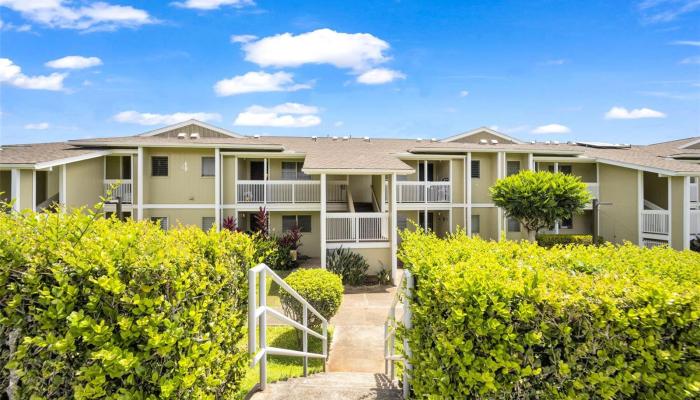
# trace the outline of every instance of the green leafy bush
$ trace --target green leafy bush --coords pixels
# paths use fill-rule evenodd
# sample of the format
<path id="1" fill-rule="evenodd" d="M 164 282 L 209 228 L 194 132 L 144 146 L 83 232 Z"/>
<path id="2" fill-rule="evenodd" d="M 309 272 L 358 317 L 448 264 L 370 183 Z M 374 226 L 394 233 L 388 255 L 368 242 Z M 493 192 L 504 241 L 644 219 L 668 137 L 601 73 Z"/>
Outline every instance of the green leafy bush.
<path id="1" fill-rule="evenodd" d="M 476 238 L 470 239 L 461 231 L 443 241 L 431 234 L 404 232 L 400 257 L 416 278 L 415 296 L 411 300 L 413 329 L 400 331 L 408 339 L 412 352 L 412 383 L 416 398 L 443 398 L 622 399 L 687 399 L 700 397 L 700 255 L 689 251 L 679 252 L 666 247 L 647 249 L 628 244 L 619 247 L 609 244 L 598 247 L 575 246 L 546 249 L 529 242 L 489 242 Z"/>
<path id="2" fill-rule="evenodd" d="M 340 277 L 334 273 L 321 269 L 300 269 L 287 276 L 284 280 L 316 309 L 322 316 L 328 320 L 335 315 L 339 308 L 341 303 L 344 289 Z M 280 290 L 279 294 L 284 313 L 291 318 L 301 323 L 303 322 L 303 308 L 301 304 L 285 290 Z M 310 311 L 307 315 L 309 326 L 316 328 L 321 327 L 321 320 Z"/>
<path id="3" fill-rule="evenodd" d="M 549 248 L 558 245 L 593 245 L 592 235 L 563 234 L 541 234 L 536 236 L 536 241 L 540 246 Z M 599 236 L 599 243 L 603 243 L 603 238 Z"/>
<path id="4" fill-rule="evenodd" d="M 295 268 L 298 264 L 291 259 L 290 251 L 291 249 L 287 246 L 282 245 L 278 239 L 274 237 L 264 237 L 258 234 L 254 234 L 257 252 L 262 261 L 272 269 L 277 270 L 287 270 Z"/>
<path id="5" fill-rule="evenodd" d="M 361 254 L 355 253 L 345 248 L 340 247 L 331 251 L 327 258 L 327 269 L 332 272 L 341 276 L 343 284 L 358 285 L 364 283 L 369 265 L 365 259 Z"/>
<path id="6" fill-rule="evenodd" d="M 248 235 L 212 231 L 205 233 L 200 228 L 177 229 L 165 233 L 153 223 L 106 219 L 77 210 L 69 214 L 0 213 L 0 327 L 2 335 L 2 369 L 0 381 L 3 392 L 11 381 L 16 384 L 15 398 L 87 399 L 96 398 L 123 398 L 146 399 L 162 398 L 205 399 L 224 398 L 234 395 L 246 370 L 247 355 L 238 345 L 246 333 L 247 269 L 257 262 L 253 241 Z"/>

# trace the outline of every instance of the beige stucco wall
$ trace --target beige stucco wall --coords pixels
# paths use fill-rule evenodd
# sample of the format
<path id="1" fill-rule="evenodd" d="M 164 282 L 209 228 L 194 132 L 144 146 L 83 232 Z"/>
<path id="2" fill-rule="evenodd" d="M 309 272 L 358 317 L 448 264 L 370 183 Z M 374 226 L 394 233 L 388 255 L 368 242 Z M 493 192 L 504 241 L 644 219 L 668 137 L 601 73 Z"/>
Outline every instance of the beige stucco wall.
<path id="1" fill-rule="evenodd" d="M 592 210 L 587 210 L 582 214 L 573 216 L 573 229 L 565 229 L 560 227 L 559 234 L 592 234 L 592 224 L 593 220 L 592 215 Z"/>
<path id="2" fill-rule="evenodd" d="M 238 160 L 232 156 L 224 156 L 222 163 L 222 198 L 223 204 L 233 204 L 235 201 L 236 186 L 235 165 Z"/>
<path id="3" fill-rule="evenodd" d="M 672 191 L 671 211 L 672 215 L 671 218 L 672 247 L 679 250 L 682 250 L 685 243 L 690 238 L 685 238 L 683 234 L 683 224 L 684 214 L 689 214 L 689 210 L 683 210 L 684 188 L 684 177 L 672 177 Z"/>
<path id="4" fill-rule="evenodd" d="M 302 245 L 299 250 L 301 254 L 316 258 L 320 257 L 320 212 L 284 212 L 270 212 L 270 228 L 271 234 L 279 236 L 283 235 L 284 233 L 282 229 L 282 216 L 287 215 L 311 215 L 311 232 L 303 232 L 301 241 Z"/>
<path id="5" fill-rule="evenodd" d="M 638 212 L 637 170 L 601 164 L 600 169 L 600 199 L 602 203 L 609 202 L 613 204 L 600 206 L 600 232 L 606 241 L 617 243 L 628 241 L 639 243 Z"/>
<path id="6" fill-rule="evenodd" d="M 465 159 L 453 159 L 452 162 L 452 203 L 467 203 L 464 197 L 465 193 L 464 189 L 466 184 L 465 171 L 464 167 Z"/>
<path id="7" fill-rule="evenodd" d="M 215 212 L 213 208 L 211 209 L 144 209 L 144 219 L 149 219 L 152 217 L 168 217 L 169 221 L 169 225 L 171 229 L 177 227 L 178 223 L 184 226 L 193 226 L 201 227 L 203 217 L 215 217 Z"/>
<path id="8" fill-rule="evenodd" d="M 351 251 L 362 255 L 367 261 L 370 267 L 367 272 L 368 275 L 376 275 L 382 268 L 386 268 L 389 272 L 391 268 L 391 248 L 352 248 Z"/>
<path id="9" fill-rule="evenodd" d="M 459 229 L 467 230 L 464 224 L 465 208 L 461 207 L 452 207 L 452 231 L 455 232 Z"/>
<path id="10" fill-rule="evenodd" d="M 201 172 L 202 157 L 214 157 L 214 149 L 194 149 L 150 148 L 144 150 L 144 204 L 214 204 L 214 176 L 202 177 Z M 151 176 L 151 160 L 152 156 L 168 156 L 169 169 L 167 177 Z"/>
<path id="11" fill-rule="evenodd" d="M 33 185 L 33 171 L 26 169 L 20 170 L 20 209 L 31 209 L 33 206 L 32 201 L 34 188 Z"/>
<path id="12" fill-rule="evenodd" d="M 497 208 L 493 207 L 486 208 L 472 208 L 472 215 L 480 215 L 480 231 L 478 234 L 481 237 L 485 239 L 496 240 L 498 239 L 499 231 L 497 224 Z M 477 235 L 477 232 L 473 232 L 473 235 Z M 469 220 L 468 223 L 472 223 Z"/>
<path id="13" fill-rule="evenodd" d="M 65 165 L 66 173 L 67 206 L 75 208 L 84 206 L 91 207 L 95 204 L 100 201 L 100 196 L 104 195 L 103 184 L 103 174 L 104 162 L 102 157 L 81 161 Z"/>
<path id="14" fill-rule="evenodd" d="M 479 160 L 480 162 L 480 178 L 472 178 L 472 203 L 493 203 L 488 189 L 494 184 L 497 179 L 497 155 L 494 153 L 472 153 L 472 161 Z"/>
<path id="15" fill-rule="evenodd" d="M 2 170 L 4 171 L 0 171 L 0 201 L 5 202 L 9 202 L 11 195 L 11 171 L 7 170 Z"/>

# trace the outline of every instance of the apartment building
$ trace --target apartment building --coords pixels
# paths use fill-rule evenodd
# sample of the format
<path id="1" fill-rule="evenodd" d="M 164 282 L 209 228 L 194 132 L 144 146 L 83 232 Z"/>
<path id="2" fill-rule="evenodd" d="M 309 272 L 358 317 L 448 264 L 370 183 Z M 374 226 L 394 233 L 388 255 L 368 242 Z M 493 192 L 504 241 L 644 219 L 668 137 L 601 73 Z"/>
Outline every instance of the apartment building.
<path id="1" fill-rule="evenodd" d="M 498 179 L 525 169 L 547 170 L 580 176 L 596 199 L 602 202 L 599 221 L 602 237 L 617 244 L 627 240 L 645 246 L 666 244 L 678 249 L 687 249 L 693 236 L 700 233 L 700 210 L 698 206 L 698 178 L 700 174 L 700 137 L 643 146 L 591 143 L 525 142 L 485 127 L 443 139 L 408 140 L 361 137 L 321 137 L 245 136 L 194 120 L 133 136 L 75 140 L 62 143 L 11 145 L 0 147 L 0 191 L 5 201 L 14 200 L 13 208 L 41 210 L 55 203 L 67 208 L 91 206 L 112 186 L 125 214 L 134 218 L 158 221 L 165 230 L 178 224 L 219 228 L 226 217 L 234 218 L 243 230 L 255 230 L 255 213 L 263 206 L 269 213 L 269 228 L 278 235 L 297 224 L 303 232 L 301 253 L 317 259 L 324 267 L 328 251 L 342 246 L 364 255 L 375 272 L 382 267 L 397 269 L 396 249 L 401 243 L 396 230 L 412 226 L 410 220 L 442 236 L 461 227 L 470 234 L 496 240 L 526 238 L 525 230 L 491 202 L 488 189 Z M 593 216 L 590 204 L 584 213 L 556 224 L 553 233 L 592 233 Z M 109 203 L 106 210 L 113 213 L 117 206 Z"/>

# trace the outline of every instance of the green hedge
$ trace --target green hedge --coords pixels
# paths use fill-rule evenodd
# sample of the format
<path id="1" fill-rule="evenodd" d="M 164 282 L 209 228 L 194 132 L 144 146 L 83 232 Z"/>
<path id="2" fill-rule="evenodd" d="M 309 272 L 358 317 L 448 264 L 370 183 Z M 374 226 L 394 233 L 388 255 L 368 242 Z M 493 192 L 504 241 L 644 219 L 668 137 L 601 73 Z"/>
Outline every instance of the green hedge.
<path id="1" fill-rule="evenodd" d="M 545 247 L 552 247 L 556 245 L 593 245 L 593 235 L 571 234 L 540 234 L 536 236 L 536 240 L 539 245 Z M 604 242 L 603 238 L 599 236 L 599 244 Z"/>
<path id="2" fill-rule="evenodd" d="M 533 243 L 493 242 L 468 238 L 462 231 L 442 241 L 432 235 L 405 231 L 400 258 L 416 277 L 415 297 L 411 300 L 413 329 L 400 334 L 407 336 L 412 352 L 413 373 L 411 380 L 416 398 L 540 398 L 611 399 L 615 398 L 668 399 L 698 398 L 700 394 L 700 255 L 666 248 L 643 249 L 630 244 L 617 247 L 610 244 L 595 248 L 585 246 L 542 248 Z"/>
<path id="3" fill-rule="evenodd" d="M 199 228 L 177 229 L 165 233 L 149 222 L 122 222 L 76 212 L 69 214 L 0 214 L 0 329 L 3 338 L 0 383 L 4 392 L 9 383 L 16 383 L 16 398 L 88 399 L 93 398 L 173 398 L 210 399 L 228 397 L 236 393 L 246 370 L 247 353 L 238 345 L 245 335 L 247 292 L 246 270 L 255 263 L 253 240 L 244 234 L 202 232 Z"/>
<path id="4" fill-rule="evenodd" d="M 342 300 L 344 290 L 340 276 L 326 270 L 320 269 L 299 269 L 287 276 L 284 280 L 288 284 L 304 298 L 328 321 L 335 315 L 339 308 Z M 298 322 L 303 323 L 303 308 L 301 304 L 285 290 L 280 290 L 280 300 L 285 314 Z M 308 312 L 308 325 L 312 327 L 317 328 L 321 326 L 321 320 L 311 312 Z"/>

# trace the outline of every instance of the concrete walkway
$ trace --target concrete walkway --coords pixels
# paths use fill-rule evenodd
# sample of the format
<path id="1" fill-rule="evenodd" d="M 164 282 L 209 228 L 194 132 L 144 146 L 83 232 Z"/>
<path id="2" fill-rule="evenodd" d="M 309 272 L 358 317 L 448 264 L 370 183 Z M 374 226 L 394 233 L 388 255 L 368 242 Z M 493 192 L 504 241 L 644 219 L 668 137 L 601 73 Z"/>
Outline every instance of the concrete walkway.
<path id="1" fill-rule="evenodd" d="M 355 287 L 346 289 L 340 309 L 336 315 L 330 322 L 334 327 L 333 339 L 331 345 L 327 367 L 329 372 L 353 372 L 384 373 L 384 367 L 384 325 L 390 305 L 397 289 L 391 286 L 375 286 L 373 287 Z"/>
<path id="2" fill-rule="evenodd" d="M 398 400 L 402 399 L 401 390 L 383 374 L 369 373 L 330 372 L 312 375 L 308 377 L 293 378 L 286 381 L 270 384 L 264 392 L 258 392 L 251 396 L 249 400 Z"/>

